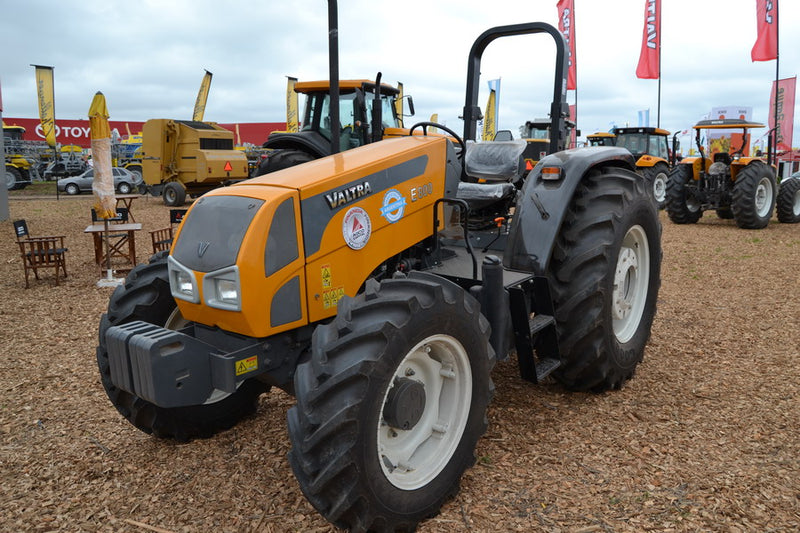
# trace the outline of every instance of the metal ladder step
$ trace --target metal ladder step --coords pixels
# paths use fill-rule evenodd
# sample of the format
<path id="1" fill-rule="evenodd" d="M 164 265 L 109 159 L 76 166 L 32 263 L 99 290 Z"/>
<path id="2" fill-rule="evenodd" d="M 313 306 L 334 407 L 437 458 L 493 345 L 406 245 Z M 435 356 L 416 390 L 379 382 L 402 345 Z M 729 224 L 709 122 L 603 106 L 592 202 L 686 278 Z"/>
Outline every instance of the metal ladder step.
<path id="1" fill-rule="evenodd" d="M 529 321 L 531 337 L 535 337 L 538 333 L 551 325 L 555 325 L 555 319 L 553 316 L 540 314 L 535 314 Z"/>
<path id="2" fill-rule="evenodd" d="M 549 375 L 555 370 L 561 366 L 561 361 L 556 359 L 548 358 L 538 359 L 536 363 L 536 373 L 537 381 L 540 382 Z"/>

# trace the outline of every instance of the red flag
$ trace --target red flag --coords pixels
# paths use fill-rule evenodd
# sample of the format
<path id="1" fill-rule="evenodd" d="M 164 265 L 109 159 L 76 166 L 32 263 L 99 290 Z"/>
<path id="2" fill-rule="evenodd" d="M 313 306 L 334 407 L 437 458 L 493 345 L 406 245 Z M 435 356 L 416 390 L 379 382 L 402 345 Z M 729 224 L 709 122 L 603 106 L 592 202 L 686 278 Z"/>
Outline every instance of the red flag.
<path id="1" fill-rule="evenodd" d="M 643 38 L 639 61 L 636 71 L 636 77 L 644 79 L 658 79 L 660 76 L 660 40 L 661 18 L 661 0 L 645 0 L 645 14 L 643 30 Z"/>
<path id="2" fill-rule="evenodd" d="M 577 84 L 575 42 L 574 33 L 575 29 L 574 6 L 574 0 L 559 0 L 557 4 L 558 16 L 558 28 L 566 40 L 568 47 L 568 71 L 567 90 L 576 90 Z"/>
<path id="3" fill-rule="evenodd" d="M 756 0 L 757 10 L 757 39 L 751 51 L 751 61 L 766 61 L 778 58 L 778 0 Z"/>
<path id="4" fill-rule="evenodd" d="M 779 80 L 777 86 L 777 110 L 778 126 L 776 130 L 776 152 L 792 151 L 792 144 L 795 100 L 796 82 L 797 78 L 795 77 Z M 773 80 L 770 102 L 770 110 L 769 125 L 770 129 L 775 127 L 776 89 L 776 82 Z"/>

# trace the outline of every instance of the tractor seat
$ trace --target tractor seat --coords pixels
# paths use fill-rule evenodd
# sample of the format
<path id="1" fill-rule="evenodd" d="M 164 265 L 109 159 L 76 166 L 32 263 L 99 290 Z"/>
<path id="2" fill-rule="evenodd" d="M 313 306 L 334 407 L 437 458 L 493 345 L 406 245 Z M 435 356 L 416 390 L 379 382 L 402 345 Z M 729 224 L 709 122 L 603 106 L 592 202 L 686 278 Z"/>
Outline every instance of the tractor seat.
<path id="1" fill-rule="evenodd" d="M 522 140 L 514 140 L 510 141 L 493 141 L 477 143 L 468 142 L 466 146 L 465 165 L 465 173 L 469 178 L 494 182 L 514 182 L 521 177 L 525 169 L 522 153 L 526 147 L 526 142 Z"/>
<path id="2" fill-rule="evenodd" d="M 722 163 L 726 165 L 731 165 L 731 157 L 729 153 L 725 152 L 718 152 L 713 155 L 713 161 L 716 163 Z"/>
<path id="3" fill-rule="evenodd" d="M 508 182 L 500 183 L 477 183 L 459 182 L 456 198 L 467 201 L 471 210 L 480 209 L 506 198 L 512 199 L 516 192 L 516 188 L 513 183 Z"/>
<path id="4" fill-rule="evenodd" d="M 466 177 L 473 181 L 461 181 L 458 185 L 457 198 L 467 201 L 471 210 L 480 209 L 504 199 L 513 199 L 516 192 L 515 182 L 521 177 L 525 169 L 522 154 L 526 146 L 526 142 L 521 140 L 513 141 L 494 141 L 478 143 L 468 142 L 466 146 L 465 165 L 465 171 Z"/>

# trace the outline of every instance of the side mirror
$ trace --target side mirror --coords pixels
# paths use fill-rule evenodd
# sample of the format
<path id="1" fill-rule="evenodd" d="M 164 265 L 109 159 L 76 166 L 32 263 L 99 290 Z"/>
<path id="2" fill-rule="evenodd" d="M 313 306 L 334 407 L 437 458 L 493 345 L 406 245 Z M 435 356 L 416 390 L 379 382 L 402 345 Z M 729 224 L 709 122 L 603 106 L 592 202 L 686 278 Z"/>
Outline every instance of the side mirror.
<path id="1" fill-rule="evenodd" d="M 407 116 L 414 116 L 415 114 L 413 99 L 410 95 L 406 97 L 403 98 L 407 98 L 408 107 L 409 113 L 409 115 L 404 115 Z"/>

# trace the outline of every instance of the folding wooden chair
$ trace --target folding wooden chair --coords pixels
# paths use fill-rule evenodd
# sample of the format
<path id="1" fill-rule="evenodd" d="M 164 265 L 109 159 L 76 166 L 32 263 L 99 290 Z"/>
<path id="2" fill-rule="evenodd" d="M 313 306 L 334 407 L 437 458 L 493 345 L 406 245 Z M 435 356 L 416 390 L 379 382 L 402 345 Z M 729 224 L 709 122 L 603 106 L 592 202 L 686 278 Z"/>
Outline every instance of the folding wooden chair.
<path id="1" fill-rule="evenodd" d="M 25 274 L 26 289 L 29 288 L 29 271 L 33 271 L 35 278 L 39 281 L 38 268 L 55 268 L 56 286 L 59 286 L 59 275 L 63 270 L 63 277 L 67 277 L 65 254 L 68 250 L 64 245 L 64 236 L 51 236 L 31 237 L 25 219 L 14 221 L 13 224 L 17 240 L 19 246 Z"/>
<path id="2" fill-rule="evenodd" d="M 160 251 L 169 250 L 171 247 L 173 239 L 173 230 L 175 226 L 180 224 L 187 210 L 185 209 L 170 209 L 170 225 L 167 227 L 150 231 L 152 243 L 153 251 L 154 254 Z"/>

